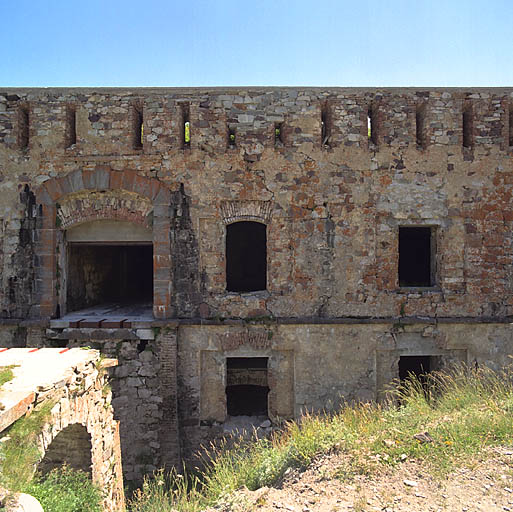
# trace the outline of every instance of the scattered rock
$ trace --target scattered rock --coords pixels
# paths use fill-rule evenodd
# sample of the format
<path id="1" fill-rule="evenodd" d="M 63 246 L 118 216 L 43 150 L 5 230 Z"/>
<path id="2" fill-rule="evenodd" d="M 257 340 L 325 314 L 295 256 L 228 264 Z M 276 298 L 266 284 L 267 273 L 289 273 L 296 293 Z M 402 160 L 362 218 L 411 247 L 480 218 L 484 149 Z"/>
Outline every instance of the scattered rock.
<path id="1" fill-rule="evenodd" d="M 5 504 L 5 512 L 44 512 L 43 508 L 37 499 L 30 495 L 23 493 L 18 493 L 10 496 L 6 499 Z"/>
<path id="2" fill-rule="evenodd" d="M 260 424 L 260 427 L 263 428 L 267 428 L 271 427 L 271 421 L 268 419 L 266 420 Z"/>
<path id="3" fill-rule="evenodd" d="M 411 480 L 406 480 L 406 479 L 403 481 L 404 485 L 405 485 L 409 487 L 417 487 L 418 485 L 419 484 L 415 481 Z"/>
<path id="4" fill-rule="evenodd" d="M 430 434 L 426 431 L 425 431 L 416 434 L 415 433 L 413 437 L 422 443 L 430 443 L 434 442 L 434 441 Z"/>

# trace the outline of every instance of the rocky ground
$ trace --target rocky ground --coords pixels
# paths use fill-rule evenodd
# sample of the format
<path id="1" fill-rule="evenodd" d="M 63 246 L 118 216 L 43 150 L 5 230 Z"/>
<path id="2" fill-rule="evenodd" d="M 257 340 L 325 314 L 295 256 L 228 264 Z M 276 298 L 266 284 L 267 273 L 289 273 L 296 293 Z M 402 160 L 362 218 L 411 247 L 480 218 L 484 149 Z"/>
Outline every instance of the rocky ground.
<path id="1" fill-rule="evenodd" d="M 456 512 L 513 511 L 513 449 L 501 448 L 489 452 L 478 459 L 469 461 L 445 477 L 441 477 L 440 473 L 429 471 L 417 461 L 405 460 L 399 467 L 391 468 L 377 463 L 378 469 L 366 474 L 353 474 L 350 478 L 346 476 L 347 461 L 342 454 L 334 454 L 323 457 L 313 463 L 306 472 L 289 471 L 279 488 L 263 488 L 253 492 L 241 490 L 227 503 L 211 510 L 227 512 L 269 512 L 273 511 L 294 512 L 375 512 L 449 511 Z"/>

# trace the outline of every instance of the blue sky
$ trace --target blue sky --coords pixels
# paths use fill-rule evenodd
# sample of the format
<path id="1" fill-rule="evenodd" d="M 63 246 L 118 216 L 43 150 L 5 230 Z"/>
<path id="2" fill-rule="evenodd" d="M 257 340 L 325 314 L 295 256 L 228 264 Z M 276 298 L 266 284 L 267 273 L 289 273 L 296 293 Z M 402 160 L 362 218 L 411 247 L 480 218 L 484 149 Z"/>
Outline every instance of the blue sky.
<path id="1" fill-rule="evenodd" d="M 252 0 L 138 0 L 0 0 L 0 87 L 15 86 L 221 86 L 244 85 L 363 86 L 513 86 L 513 0 L 338 0 Z"/>

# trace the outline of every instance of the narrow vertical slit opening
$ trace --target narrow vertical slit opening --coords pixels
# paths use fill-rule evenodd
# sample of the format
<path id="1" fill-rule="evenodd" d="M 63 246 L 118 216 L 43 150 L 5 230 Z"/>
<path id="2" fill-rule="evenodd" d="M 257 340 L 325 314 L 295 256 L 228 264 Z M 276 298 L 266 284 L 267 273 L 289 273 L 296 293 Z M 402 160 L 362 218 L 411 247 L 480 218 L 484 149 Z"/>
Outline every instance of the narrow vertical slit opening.
<path id="1" fill-rule="evenodd" d="M 184 149 L 190 147 L 191 137 L 190 117 L 190 113 L 189 104 L 182 104 L 182 145 Z"/>
<path id="2" fill-rule="evenodd" d="M 141 105 L 134 105 L 133 110 L 133 145 L 134 149 L 140 149 L 143 147 L 144 133 L 144 124 L 143 109 Z"/>
<path id="3" fill-rule="evenodd" d="M 418 148 L 423 149 L 427 146 L 426 138 L 426 127 L 425 125 L 426 121 L 425 116 L 426 118 L 426 108 L 425 104 L 420 104 L 416 106 L 416 143 Z"/>
<path id="4" fill-rule="evenodd" d="M 330 121 L 328 112 L 327 105 L 323 105 L 321 112 L 321 142 L 323 146 L 329 146 L 331 131 Z"/>
<path id="5" fill-rule="evenodd" d="M 509 108 L 508 123 L 508 129 L 509 127 L 508 136 L 508 144 L 510 148 L 513 148 L 513 104 L 510 104 Z"/>
<path id="6" fill-rule="evenodd" d="M 27 149 L 29 145 L 29 135 L 30 121 L 29 110 L 28 106 L 24 105 L 19 107 L 18 114 L 18 145 L 20 149 Z"/>
<path id="7" fill-rule="evenodd" d="M 66 147 L 68 148 L 76 144 L 77 140 L 76 125 L 76 109 L 74 105 L 68 105 L 66 109 Z"/>
<path id="8" fill-rule="evenodd" d="M 282 139 L 283 131 L 282 127 L 283 129 L 282 123 L 275 123 L 274 128 L 274 142 L 275 146 L 280 146 L 278 145 L 283 144 L 283 137 Z"/>
<path id="9" fill-rule="evenodd" d="M 473 148 L 473 113 L 472 106 L 469 102 L 464 105 L 462 116 L 462 139 L 463 147 L 468 148 Z"/>
<path id="10" fill-rule="evenodd" d="M 234 127 L 232 126 L 228 126 L 228 147 L 231 148 L 235 148 L 236 146 L 236 131 Z"/>
<path id="11" fill-rule="evenodd" d="M 376 145 L 378 144 L 378 133 L 376 115 L 376 110 L 374 107 L 370 106 L 367 113 L 367 132 L 369 143 Z"/>

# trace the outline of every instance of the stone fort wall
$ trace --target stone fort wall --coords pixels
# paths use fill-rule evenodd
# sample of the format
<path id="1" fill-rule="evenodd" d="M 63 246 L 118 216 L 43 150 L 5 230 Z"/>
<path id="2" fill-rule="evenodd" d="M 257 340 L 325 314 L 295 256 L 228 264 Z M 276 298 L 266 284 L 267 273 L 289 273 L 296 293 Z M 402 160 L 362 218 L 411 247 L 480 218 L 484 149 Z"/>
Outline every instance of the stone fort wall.
<path id="1" fill-rule="evenodd" d="M 344 399 L 376 399 L 390 380 L 398 375 L 398 358 L 409 355 L 438 358 L 442 366 L 458 361 L 501 366 L 512 351 L 509 324 L 512 313 L 513 261 L 513 89 L 432 89 L 240 88 L 230 89 L 0 89 L 0 242 L 2 336 L 12 344 L 93 344 L 119 357 L 113 404 L 118 404 L 125 476 L 135 480 L 151 468 L 189 454 L 204 441 L 222 434 L 226 411 L 227 357 L 268 357 L 269 414 L 275 422 L 300 415 L 304 409 L 334 408 Z M 50 330 L 48 320 L 66 313 L 65 276 L 66 229 L 96 219 L 126 220 L 152 229 L 154 288 L 152 335 L 129 330 Z M 249 294 L 226 291 L 226 227 L 237 221 L 255 221 L 267 226 L 267 289 Z M 399 286 L 399 230 L 405 227 L 428 227 L 432 235 L 432 282 L 429 287 Z M 190 140 L 185 140 L 184 122 L 190 125 Z"/>

